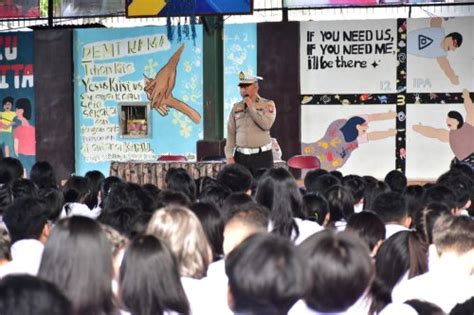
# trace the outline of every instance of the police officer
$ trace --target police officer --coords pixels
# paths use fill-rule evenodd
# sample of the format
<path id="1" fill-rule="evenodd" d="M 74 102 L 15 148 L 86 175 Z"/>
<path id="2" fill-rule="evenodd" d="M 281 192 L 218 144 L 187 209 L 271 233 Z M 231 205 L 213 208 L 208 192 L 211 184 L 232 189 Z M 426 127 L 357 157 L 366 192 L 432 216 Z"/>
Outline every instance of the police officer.
<path id="1" fill-rule="evenodd" d="M 229 116 L 227 127 L 227 139 L 225 152 L 228 164 L 238 163 L 248 168 L 254 175 L 260 168 L 269 168 L 273 166 L 272 145 L 272 141 L 270 135 L 270 130 L 275 120 L 276 112 L 275 103 L 259 96 L 258 92 L 259 88 L 258 81 L 263 79 L 260 77 L 247 75 L 242 72 L 239 75 L 239 81 L 240 93 L 243 100 L 235 104 Z"/>

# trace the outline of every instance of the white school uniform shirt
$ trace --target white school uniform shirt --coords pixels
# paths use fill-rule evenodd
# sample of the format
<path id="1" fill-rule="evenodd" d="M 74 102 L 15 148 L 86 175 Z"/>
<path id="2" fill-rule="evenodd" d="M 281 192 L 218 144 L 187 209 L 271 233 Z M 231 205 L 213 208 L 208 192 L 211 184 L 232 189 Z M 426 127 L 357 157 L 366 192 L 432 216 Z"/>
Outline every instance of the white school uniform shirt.
<path id="1" fill-rule="evenodd" d="M 301 218 L 294 218 L 296 225 L 297 225 L 299 230 L 299 234 L 298 236 L 294 241 L 295 245 L 297 245 L 301 244 L 304 240 L 323 229 L 319 224 L 313 221 L 300 219 Z M 292 235 L 292 240 L 294 237 L 294 235 Z"/>
<path id="2" fill-rule="evenodd" d="M 181 282 L 188 299 L 190 306 L 191 312 L 193 315 L 226 314 L 233 314 L 227 306 L 227 286 L 223 287 L 222 282 L 215 282 L 215 279 L 211 279 L 207 277 L 200 279 L 195 279 L 187 277 L 181 277 Z"/>
<path id="3" fill-rule="evenodd" d="M 385 238 L 386 239 L 400 231 L 409 231 L 409 229 L 404 226 L 399 224 L 395 224 L 389 223 L 390 224 L 385 224 L 386 231 Z"/>
<path id="4" fill-rule="evenodd" d="M 28 274 L 36 276 L 38 272 L 44 247 L 44 245 L 39 241 L 35 239 L 27 239 L 23 240 L 19 240 L 12 245 L 11 250 L 12 261 L 0 267 L 0 279 L 7 275 L 14 274 Z"/>
<path id="5" fill-rule="evenodd" d="M 402 315 L 400 314 L 407 315 L 418 315 L 418 312 L 413 308 L 409 305 L 404 303 L 390 303 L 377 314 L 382 315 Z"/>
<path id="6" fill-rule="evenodd" d="M 220 260 L 212 263 L 208 266 L 207 276 L 205 279 L 206 289 L 213 297 L 213 304 L 212 311 L 216 314 L 228 315 L 232 315 L 233 313 L 229 307 L 227 302 L 228 282 L 228 278 L 225 271 L 225 263 L 224 258 Z"/>
<path id="7" fill-rule="evenodd" d="M 346 310 L 341 312 L 331 312 L 329 313 L 319 312 L 311 308 L 306 304 L 304 300 L 300 300 L 294 304 L 288 313 L 288 315 L 321 315 L 325 314 L 330 315 L 328 314 L 335 315 L 367 315 L 369 311 L 370 305 L 370 300 L 365 293 L 363 296 L 358 299 L 355 303 Z"/>
<path id="8" fill-rule="evenodd" d="M 464 302 L 474 296 L 474 276 L 466 274 L 460 267 L 451 261 L 444 261 L 440 259 L 429 272 L 410 279 L 402 283 L 393 289 L 392 294 L 392 301 L 395 303 L 402 303 L 408 300 L 413 299 L 425 300 L 439 306 L 444 312 L 449 313 L 456 304 Z"/>
<path id="9" fill-rule="evenodd" d="M 95 220 L 101 213 L 101 208 L 99 207 L 95 207 L 95 208 L 91 210 L 87 205 L 80 203 L 72 202 L 74 203 L 66 203 L 63 207 L 60 214 L 59 219 L 63 219 L 68 217 L 77 216 L 83 216 L 91 218 Z M 67 212 L 66 208 L 69 208 Z"/>

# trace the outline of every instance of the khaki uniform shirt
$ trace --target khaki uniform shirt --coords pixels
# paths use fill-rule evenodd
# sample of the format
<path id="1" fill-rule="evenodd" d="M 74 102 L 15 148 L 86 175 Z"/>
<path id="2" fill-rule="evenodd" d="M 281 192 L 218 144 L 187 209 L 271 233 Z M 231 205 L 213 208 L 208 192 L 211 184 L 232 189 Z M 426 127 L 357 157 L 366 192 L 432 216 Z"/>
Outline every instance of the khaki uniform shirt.
<path id="1" fill-rule="evenodd" d="M 271 143 L 270 130 L 275 120 L 276 113 L 275 102 L 257 96 L 257 98 L 252 109 L 246 107 L 244 100 L 235 104 L 229 116 L 227 127 L 227 140 L 225 150 L 226 158 L 230 158 L 233 157 L 235 147 L 250 148 L 257 148 Z"/>

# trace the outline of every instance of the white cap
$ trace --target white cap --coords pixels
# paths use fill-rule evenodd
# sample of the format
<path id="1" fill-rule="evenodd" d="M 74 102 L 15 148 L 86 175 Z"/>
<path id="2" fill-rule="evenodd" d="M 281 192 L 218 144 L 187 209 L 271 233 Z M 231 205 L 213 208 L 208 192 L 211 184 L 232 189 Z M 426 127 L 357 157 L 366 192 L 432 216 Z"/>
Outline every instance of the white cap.
<path id="1" fill-rule="evenodd" d="M 260 80 L 263 80 L 263 78 L 258 76 L 254 76 L 243 73 L 245 72 L 240 72 L 239 75 L 239 86 L 242 85 L 246 85 L 256 83 Z"/>

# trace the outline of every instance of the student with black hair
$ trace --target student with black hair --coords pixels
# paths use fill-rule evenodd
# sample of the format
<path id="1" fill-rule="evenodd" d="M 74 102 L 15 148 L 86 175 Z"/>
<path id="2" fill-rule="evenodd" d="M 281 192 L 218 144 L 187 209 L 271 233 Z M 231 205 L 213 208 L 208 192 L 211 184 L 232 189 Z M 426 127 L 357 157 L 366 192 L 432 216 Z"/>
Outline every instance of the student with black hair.
<path id="1" fill-rule="evenodd" d="M 255 201 L 264 206 L 270 209 L 270 225 L 269 230 L 274 233 L 292 240 L 297 244 L 301 243 L 305 238 L 322 229 L 317 223 L 307 220 L 302 208 L 302 197 L 295 180 L 289 171 L 283 168 L 273 168 L 267 170 L 260 180 L 257 189 L 255 197 Z"/>
<path id="2" fill-rule="evenodd" d="M 250 195 L 251 191 L 253 177 L 251 172 L 245 167 L 239 164 L 233 164 L 227 165 L 217 174 L 217 182 L 231 189 L 232 192 L 242 192 L 246 193 Z"/>
<path id="3" fill-rule="evenodd" d="M 222 210 L 223 218 L 225 222 L 237 212 L 238 212 L 240 207 L 245 204 L 253 202 L 253 200 L 251 196 L 243 192 L 238 192 L 240 193 L 233 193 L 228 196 L 224 201 L 222 206 Z"/>
<path id="4" fill-rule="evenodd" d="M 337 177 L 333 175 L 328 173 L 315 176 L 313 173 L 308 173 L 305 177 L 304 181 L 306 192 L 316 192 L 324 194 L 326 190 L 335 185 L 340 185 L 341 181 Z"/>
<path id="5" fill-rule="evenodd" d="M 61 211 L 60 215 L 60 219 L 73 216 L 82 216 L 89 217 L 95 219 L 101 214 L 101 209 L 97 208 L 91 209 L 84 203 L 91 193 L 89 184 L 89 180 L 85 177 L 79 176 L 71 176 L 64 185 L 62 189 L 64 197 L 64 205 Z"/>
<path id="6" fill-rule="evenodd" d="M 405 174 L 398 170 L 392 170 L 386 174 L 385 179 L 384 177 L 384 182 L 387 183 L 390 188 L 393 192 L 403 193 L 403 192 L 407 186 L 407 179 L 405 175 Z"/>
<path id="7" fill-rule="evenodd" d="M 35 275 L 37 274 L 43 252 L 44 244 L 49 236 L 50 228 L 48 221 L 49 212 L 45 205 L 41 200 L 34 198 L 22 198 L 14 201 L 6 210 L 3 217 L 6 226 L 9 232 L 12 244 L 11 251 L 12 261 L 0 268 L 0 278 L 8 274 L 25 273 Z"/>
<path id="8" fill-rule="evenodd" d="M 192 205 L 190 209 L 198 217 L 205 232 L 212 250 L 213 256 L 213 261 L 220 260 L 223 256 L 223 242 L 224 222 L 220 212 L 213 203 L 197 202 Z"/>
<path id="9" fill-rule="evenodd" d="M 370 314 L 376 314 L 381 311 L 384 307 L 392 302 L 392 290 L 397 286 L 401 285 L 408 280 L 424 273 L 428 270 L 427 245 L 416 231 L 401 231 L 396 233 L 382 243 L 377 253 L 375 261 L 375 271 L 376 269 L 375 279 L 370 290 L 371 301 Z"/>
<path id="10" fill-rule="evenodd" d="M 100 188 L 100 207 L 103 209 L 106 201 L 108 197 L 110 191 L 113 186 L 114 185 L 118 183 L 123 183 L 123 181 L 121 178 L 114 176 L 109 176 L 102 181 Z"/>
<path id="11" fill-rule="evenodd" d="M 457 215 L 468 215 L 466 209 L 471 207 L 474 189 L 473 188 L 474 184 L 474 180 L 465 174 L 460 171 L 450 170 L 439 177 L 437 181 L 438 184 L 443 185 L 451 189 L 455 195 L 456 205 L 456 211 L 452 214 Z"/>
<path id="12" fill-rule="evenodd" d="M 375 257 L 382 243 L 385 239 L 385 232 L 386 234 L 385 226 L 382 220 L 375 213 L 368 211 L 362 211 L 351 216 L 346 226 L 345 231 L 349 231 L 355 233 L 369 246 L 370 252 L 371 257 Z"/>
<path id="13" fill-rule="evenodd" d="M 55 171 L 49 162 L 45 161 L 38 161 L 32 166 L 30 174 L 30 179 L 36 184 L 39 189 L 46 188 L 57 188 L 57 181 Z"/>
<path id="14" fill-rule="evenodd" d="M 348 220 L 354 213 L 354 201 L 353 196 L 350 190 L 340 185 L 334 185 L 325 191 L 324 196 L 325 196 L 329 206 L 329 223 L 326 225 L 335 228 L 339 230 L 344 230 Z"/>
<path id="15" fill-rule="evenodd" d="M 313 221 L 317 223 L 321 226 L 325 226 L 329 223 L 330 219 L 329 206 L 327 199 L 322 194 L 318 193 L 314 193 L 310 192 L 311 193 L 306 193 L 303 197 L 302 203 L 302 207 L 303 211 L 309 220 Z"/>
<path id="16" fill-rule="evenodd" d="M 176 205 L 185 207 L 189 208 L 190 207 L 192 203 L 188 196 L 182 192 L 167 189 L 163 189 L 158 196 L 158 203 L 159 207 L 158 208 L 164 207 L 172 205 Z"/>
<path id="17" fill-rule="evenodd" d="M 5 157 L 2 159 L 0 159 L 0 184 L 8 184 L 19 178 L 23 177 L 23 166 L 20 160 L 10 157 Z"/>
<path id="18" fill-rule="evenodd" d="M 374 178 L 374 180 L 367 180 L 366 178 L 366 187 L 364 193 L 364 199 L 363 210 L 366 210 L 373 211 L 374 205 L 373 205 L 375 200 L 380 194 L 390 192 L 390 188 L 385 182 L 381 181 L 379 181 Z"/>
<path id="19" fill-rule="evenodd" d="M 250 237 L 232 251 L 226 258 L 225 267 L 229 282 L 229 294 L 228 303 L 233 312 L 239 314 L 280 315 L 287 314 L 293 304 L 303 296 L 305 287 L 304 268 L 303 262 L 289 240 L 276 235 L 268 234 L 257 234 Z"/>
<path id="20" fill-rule="evenodd" d="M 365 186 L 365 181 L 361 176 L 355 175 L 346 175 L 342 181 L 342 185 L 350 190 L 353 196 L 354 202 L 354 213 L 358 213 L 362 211 L 364 203 L 364 193 L 366 185 Z"/>
<path id="21" fill-rule="evenodd" d="M 435 202 L 442 203 L 446 205 L 450 210 L 452 214 L 457 214 L 459 205 L 456 200 L 456 195 L 452 189 L 444 185 L 438 184 L 434 184 L 426 190 L 424 203 L 427 204 Z"/>
<path id="22" fill-rule="evenodd" d="M 57 222 L 45 247 L 39 271 L 38 276 L 56 285 L 71 301 L 74 315 L 87 314 L 118 314 L 112 290 L 113 267 L 111 245 L 99 224 L 90 218 L 79 216 L 74 216 Z"/>
<path id="23" fill-rule="evenodd" d="M 0 281 L 0 314 L 42 315 L 59 315 L 72 314 L 71 303 L 63 293 L 53 284 L 45 280 L 28 275 L 11 275 L 4 278 Z"/>
<path id="24" fill-rule="evenodd" d="M 218 210 L 218 211 L 222 213 L 222 208 L 224 201 L 232 192 L 228 187 L 216 182 L 205 186 L 201 191 L 198 198 L 200 202 L 210 202 L 214 204 Z"/>
<path id="25" fill-rule="evenodd" d="M 12 185 L 11 183 L 13 198 L 15 199 L 27 197 L 36 198 L 38 198 L 38 188 L 34 182 L 29 179 L 23 178 L 19 178 L 12 182 Z"/>
<path id="26" fill-rule="evenodd" d="M 412 219 L 408 213 L 407 204 L 405 199 L 402 194 L 395 192 L 381 193 L 374 201 L 372 211 L 376 213 L 385 224 L 386 232 L 385 239 L 387 239 L 394 234 L 400 231 L 406 231 L 410 227 Z"/>
<path id="27" fill-rule="evenodd" d="M 392 293 L 393 302 L 403 302 L 410 299 L 418 299 L 433 303 L 439 306 L 446 313 L 450 312 L 456 304 L 464 302 L 473 296 L 474 288 L 474 281 L 472 273 L 474 269 L 474 222 L 471 218 L 464 216 L 443 215 L 436 220 L 433 230 L 433 240 L 439 256 L 438 261 L 427 273 L 411 279 L 397 286 Z"/>
<path id="28" fill-rule="evenodd" d="M 195 182 L 184 168 L 178 168 L 173 171 L 169 171 L 166 175 L 165 181 L 166 185 L 166 189 L 181 192 L 185 194 L 193 203 L 196 198 L 196 186 Z"/>
<path id="29" fill-rule="evenodd" d="M 403 196 L 404 196 L 407 203 L 408 212 L 410 217 L 412 218 L 412 222 L 410 227 L 413 228 L 420 216 L 421 212 L 425 205 L 424 201 L 425 199 L 425 194 L 426 190 L 424 186 L 418 185 L 411 185 L 407 186 L 403 192 Z"/>
<path id="30" fill-rule="evenodd" d="M 48 219 L 54 223 L 58 220 L 60 214 L 64 203 L 64 196 L 62 192 L 57 188 L 49 187 L 51 188 L 43 188 L 38 191 L 39 198 L 43 200 L 46 204 L 48 211 L 49 209 L 49 214 Z"/>
<path id="31" fill-rule="evenodd" d="M 84 202 L 90 209 L 93 209 L 99 207 L 100 202 L 99 195 L 101 184 L 105 177 L 100 171 L 96 170 L 94 170 L 86 172 L 85 176 L 88 180 L 90 193 Z"/>
<path id="32" fill-rule="evenodd" d="M 178 269 L 178 263 L 174 255 L 164 242 L 150 235 L 140 236 L 132 241 L 126 251 L 120 269 L 119 285 L 120 297 L 125 310 L 131 314 L 136 315 L 150 315 L 175 314 L 177 313 L 186 315 L 190 314 L 190 306 L 184 290 L 180 281 L 180 275 Z"/>
<path id="33" fill-rule="evenodd" d="M 331 314 L 338 314 L 346 312 L 352 314 L 368 314 L 368 306 L 365 300 L 365 293 L 371 285 L 374 275 L 374 267 L 370 256 L 368 247 L 357 237 L 350 233 L 331 230 L 324 230 L 306 239 L 298 248 L 298 253 L 305 263 L 305 292 L 302 301 L 298 302 L 291 310 L 290 315 L 327 313 Z"/>

